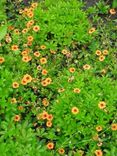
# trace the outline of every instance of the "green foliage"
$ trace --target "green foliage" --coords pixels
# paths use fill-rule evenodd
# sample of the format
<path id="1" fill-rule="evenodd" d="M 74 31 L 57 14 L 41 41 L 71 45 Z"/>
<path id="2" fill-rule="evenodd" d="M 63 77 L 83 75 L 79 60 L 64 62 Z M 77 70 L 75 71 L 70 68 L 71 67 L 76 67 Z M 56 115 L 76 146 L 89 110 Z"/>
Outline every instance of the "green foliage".
<path id="1" fill-rule="evenodd" d="M 33 8 L 29 7 L 22 9 L 20 7 L 20 15 L 12 13 L 8 17 L 14 17 L 18 20 L 7 21 L 8 24 L 0 27 L 0 124 L 0 150 L 1 156 L 59 156 L 61 151 L 57 151 L 62 148 L 65 150 L 63 155 L 74 156 L 94 156 L 96 150 L 100 149 L 106 156 L 116 156 L 116 131 L 112 129 L 112 124 L 116 125 L 116 101 L 117 97 L 115 93 L 117 92 L 116 77 L 116 44 L 116 32 L 115 21 L 111 21 L 110 18 L 105 21 L 98 15 L 102 14 L 107 15 L 109 8 L 102 0 L 94 6 L 84 10 L 84 5 L 81 1 L 73 0 L 60 0 L 56 1 L 50 0 L 40 1 L 37 7 L 33 7 L 38 3 L 32 3 Z M 50 141 L 55 145 L 52 150 L 48 150 L 47 146 Z M 101 101 L 102 101 L 106 104 L 104 109 L 98 106 Z M 16 89 L 13 84 L 15 81 L 20 85 Z M 76 107 L 79 111 L 75 114 L 72 108 Z M 100 50 L 101 53 L 99 57 L 95 51 Z M 101 126 L 102 130 L 98 131 L 96 126 Z M 34 28 L 35 25 L 40 29 L 36 32 Z M 77 88 L 81 91 L 77 93 L 73 90 Z M 14 49 L 15 44 L 19 48 L 15 51 Z M 28 40 L 30 35 L 34 41 Z M 25 57 L 29 59 L 27 63 L 24 59 Z M 95 32 L 90 33 L 91 27 Z M 33 13 L 31 18 L 28 13 Z M 108 54 L 103 54 L 105 49 Z M 99 58 L 103 56 L 103 61 Z M 28 79 L 26 79 L 26 74 L 28 74 Z M 47 121 L 49 121 L 51 125 L 49 126 Z M 15 0 L 10 9 L 12 8 L 15 2 Z M 42 59 L 47 61 L 43 63 Z M 43 82 L 47 83 L 45 87 Z M 34 24 L 27 25 L 32 22 Z M 48 73 L 44 73 L 44 69 Z M 27 32 L 23 33 L 25 29 Z"/>

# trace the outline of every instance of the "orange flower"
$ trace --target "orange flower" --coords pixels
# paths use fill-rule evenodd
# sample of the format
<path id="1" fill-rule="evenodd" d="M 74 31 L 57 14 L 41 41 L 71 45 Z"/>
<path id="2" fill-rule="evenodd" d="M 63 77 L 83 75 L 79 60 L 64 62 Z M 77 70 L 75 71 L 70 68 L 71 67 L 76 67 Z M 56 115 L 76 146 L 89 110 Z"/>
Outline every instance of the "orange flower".
<path id="1" fill-rule="evenodd" d="M 72 113 L 76 115 L 77 114 L 79 113 L 79 109 L 77 107 L 73 107 L 71 110 Z"/>
<path id="2" fill-rule="evenodd" d="M 47 121 L 46 124 L 47 127 L 52 127 L 52 122 L 51 121 Z"/>
<path id="3" fill-rule="evenodd" d="M 29 53 L 25 50 L 21 52 L 22 57 L 23 56 L 27 56 L 28 54 Z"/>
<path id="4" fill-rule="evenodd" d="M 114 122 L 111 126 L 111 128 L 114 132 L 115 131 L 117 130 L 117 124 L 115 123 Z"/>
<path id="5" fill-rule="evenodd" d="M 16 98 L 12 98 L 11 101 L 11 103 L 16 104 L 17 102 Z"/>
<path id="6" fill-rule="evenodd" d="M 21 118 L 20 115 L 15 115 L 14 117 L 14 121 L 18 122 L 18 120 L 19 122 Z"/>
<path id="7" fill-rule="evenodd" d="M 103 55 L 108 55 L 108 50 L 103 50 Z"/>
<path id="8" fill-rule="evenodd" d="M 88 70 L 92 67 L 90 65 L 86 64 L 83 66 L 84 71 L 85 70 Z"/>
<path id="9" fill-rule="evenodd" d="M 37 50 L 35 53 L 34 51 L 34 56 L 39 57 L 41 55 Z"/>
<path id="10" fill-rule="evenodd" d="M 42 114 L 42 119 L 47 119 L 48 115 L 48 114 L 45 110 Z"/>
<path id="11" fill-rule="evenodd" d="M 32 8 L 36 8 L 38 5 L 38 3 L 36 2 L 31 4 Z"/>
<path id="12" fill-rule="evenodd" d="M 50 141 L 47 145 L 47 147 L 50 151 L 51 150 L 54 148 L 54 144 L 51 142 Z"/>
<path id="13" fill-rule="evenodd" d="M 65 89 L 63 88 L 59 88 L 61 89 L 58 89 L 59 94 L 60 93 L 65 91 Z"/>
<path id="14" fill-rule="evenodd" d="M 51 84 L 52 80 L 51 78 L 46 78 L 45 81 L 49 84 Z"/>
<path id="15" fill-rule="evenodd" d="M 30 19 L 31 18 L 34 16 L 34 13 L 32 12 L 28 12 L 27 15 Z"/>
<path id="16" fill-rule="evenodd" d="M 19 33 L 19 29 L 14 29 L 14 33 L 18 35 Z"/>
<path id="17" fill-rule="evenodd" d="M 38 26 L 34 26 L 33 29 L 33 31 L 38 32 L 40 29 L 40 27 Z"/>
<path id="18" fill-rule="evenodd" d="M 75 71 L 75 68 L 71 67 L 70 69 L 69 67 L 69 71 L 72 73 L 76 72 Z"/>
<path id="19" fill-rule="evenodd" d="M 106 103 L 104 101 L 100 101 L 102 102 L 99 102 L 98 106 L 100 109 L 104 109 L 106 107 Z"/>
<path id="20" fill-rule="evenodd" d="M 96 50 L 96 52 L 95 52 L 97 56 L 100 56 L 101 55 L 101 51 L 100 50 Z"/>
<path id="21" fill-rule="evenodd" d="M 116 10 L 114 9 L 110 9 L 109 11 L 111 15 L 112 15 L 116 14 Z"/>
<path id="22" fill-rule="evenodd" d="M 34 24 L 34 20 L 31 20 L 27 22 L 26 26 L 29 27 L 33 25 Z"/>
<path id="23" fill-rule="evenodd" d="M 52 114 L 48 114 L 47 119 L 47 120 L 52 121 L 53 119 L 53 115 Z"/>
<path id="24" fill-rule="evenodd" d="M 0 63 L 1 65 L 4 61 L 5 63 L 5 59 L 2 57 L 0 57 Z"/>
<path id="25" fill-rule="evenodd" d="M 39 64 L 37 67 L 37 70 L 41 70 L 42 68 Z"/>
<path id="26" fill-rule="evenodd" d="M 62 54 L 66 55 L 68 52 L 66 49 L 63 49 L 62 52 Z"/>
<path id="27" fill-rule="evenodd" d="M 28 83 L 30 83 L 32 81 L 32 77 L 28 74 L 24 75 L 23 79 Z"/>
<path id="28" fill-rule="evenodd" d="M 21 82 L 22 85 L 27 85 L 27 81 L 24 79 L 22 79 Z"/>
<path id="29" fill-rule="evenodd" d="M 72 91 L 74 91 L 74 93 L 80 93 L 81 90 L 78 88 L 76 88 Z"/>
<path id="30" fill-rule="evenodd" d="M 34 36 L 28 36 L 27 39 L 28 41 L 32 42 L 34 38 L 32 37 Z"/>
<path id="31" fill-rule="evenodd" d="M 41 45 L 40 47 L 43 51 L 44 49 L 45 51 L 46 47 L 45 45 Z"/>
<path id="32" fill-rule="evenodd" d="M 42 104 L 45 106 L 48 106 L 49 104 L 49 100 L 48 102 L 47 98 L 45 98 L 42 100 Z"/>
<path id="33" fill-rule="evenodd" d="M 19 49 L 17 45 L 12 45 L 11 49 L 14 51 L 18 50 Z"/>
<path id="34" fill-rule="evenodd" d="M 22 61 L 24 62 L 28 62 L 32 59 L 31 56 L 23 56 Z"/>
<path id="35" fill-rule="evenodd" d="M 45 69 L 42 70 L 42 75 L 47 75 L 48 71 Z"/>
<path id="36" fill-rule="evenodd" d="M 12 26 L 8 26 L 9 31 L 10 30 L 13 30 L 14 28 L 14 26 L 10 25 Z"/>
<path id="37" fill-rule="evenodd" d="M 22 111 L 24 108 L 23 106 L 18 106 L 18 110 Z"/>
<path id="38" fill-rule="evenodd" d="M 90 29 L 89 29 L 88 33 L 91 34 L 97 30 L 93 27 Z"/>
<path id="39" fill-rule="evenodd" d="M 24 34 L 28 32 L 28 29 L 26 28 L 22 30 L 23 35 Z"/>
<path id="40" fill-rule="evenodd" d="M 45 87 L 46 86 L 49 84 L 44 80 L 41 82 L 41 85 Z"/>
<path id="41" fill-rule="evenodd" d="M 102 126 L 97 126 L 96 129 L 98 132 L 102 131 Z"/>
<path id="42" fill-rule="evenodd" d="M 96 156 L 103 156 L 103 154 L 102 150 L 96 150 L 95 153 Z"/>
<path id="43" fill-rule="evenodd" d="M 66 152 L 65 151 L 63 148 L 60 148 L 58 151 L 59 154 L 62 155 Z"/>
<path id="44" fill-rule="evenodd" d="M 19 88 L 19 83 L 17 82 L 13 82 L 12 87 L 15 88 Z"/>
<path id="45" fill-rule="evenodd" d="M 100 57 L 99 55 L 99 61 L 102 61 L 100 62 L 104 61 L 105 57 L 106 56 L 101 55 Z"/>
<path id="46" fill-rule="evenodd" d="M 47 59 L 43 57 L 43 58 L 40 59 L 40 63 L 42 64 L 46 64 L 47 63 Z"/>
<path id="47" fill-rule="evenodd" d="M 56 54 L 56 51 L 54 50 L 50 50 L 51 55 L 52 54 Z"/>

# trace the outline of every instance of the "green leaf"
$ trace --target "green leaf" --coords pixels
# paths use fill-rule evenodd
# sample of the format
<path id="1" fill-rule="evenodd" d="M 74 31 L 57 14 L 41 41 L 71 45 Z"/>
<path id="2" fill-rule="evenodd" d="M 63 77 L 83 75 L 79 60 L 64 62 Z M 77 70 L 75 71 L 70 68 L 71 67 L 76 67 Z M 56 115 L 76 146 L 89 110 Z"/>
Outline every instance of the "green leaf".
<path id="1" fill-rule="evenodd" d="M 5 26 L 1 26 L 0 29 L 0 41 L 3 39 L 7 32 L 7 25 L 3 25 Z"/>

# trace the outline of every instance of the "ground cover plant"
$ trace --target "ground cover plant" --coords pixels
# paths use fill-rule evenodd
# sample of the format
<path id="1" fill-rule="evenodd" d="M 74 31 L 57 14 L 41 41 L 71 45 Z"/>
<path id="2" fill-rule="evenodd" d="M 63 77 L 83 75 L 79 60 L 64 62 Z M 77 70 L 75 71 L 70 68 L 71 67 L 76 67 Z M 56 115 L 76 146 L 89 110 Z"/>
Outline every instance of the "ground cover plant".
<path id="1" fill-rule="evenodd" d="M 57 156 L 61 155 L 68 156 L 116 156 L 117 151 L 116 148 L 117 144 L 116 139 L 117 123 L 116 104 L 117 100 L 116 69 L 116 33 L 117 29 L 116 22 L 116 9 L 112 8 L 117 6 L 114 1 L 114 6 L 110 6 L 106 1 L 100 1 L 94 5 L 86 8 L 86 3 L 75 0 L 60 0 L 56 1 L 50 0 L 44 0 L 46 1 L 34 2 L 24 7 L 22 0 L 22 6 L 17 9 L 14 16 L 14 12 L 5 11 L 8 17 L 2 20 L 0 27 L 0 150 L 1 156 Z M 18 1 L 17 3 L 14 2 L 11 6 L 12 9 L 14 4 L 21 3 Z M 5 13 L 4 8 L 2 13 Z"/>

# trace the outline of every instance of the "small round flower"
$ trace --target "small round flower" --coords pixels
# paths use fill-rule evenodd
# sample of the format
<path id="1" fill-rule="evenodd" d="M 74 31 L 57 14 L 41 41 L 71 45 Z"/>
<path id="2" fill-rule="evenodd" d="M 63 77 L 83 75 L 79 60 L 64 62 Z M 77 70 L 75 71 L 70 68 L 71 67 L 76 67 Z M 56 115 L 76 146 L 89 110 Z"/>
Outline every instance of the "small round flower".
<path id="1" fill-rule="evenodd" d="M 48 71 L 45 69 L 42 70 L 42 75 L 47 75 Z"/>
<path id="2" fill-rule="evenodd" d="M 38 5 L 38 3 L 36 2 L 32 3 L 31 6 L 32 8 L 36 8 Z"/>
<path id="3" fill-rule="evenodd" d="M 56 54 L 56 51 L 54 50 L 50 50 L 51 55 L 52 54 Z"/>
<path id="4" fill-rule="evenodd" d="M 50 150 L 52 150 L 54 147 L 54 143 L 50 142 L 47 144 L 47 148 Z"/>
<path id="5" fill-rule="evenodd" d="M 92 67 L 90 65 L 86 64 L 83 66 L 84 71 L 85 70 L 88 70 Z"/>
<path id="6" fill-rule="evenodd" d="M 117 124 L 115 123 L 114 122 L 111 126 L 111 128 L 113 131 L 117 131 Z"/>
<path id="7" fill-rule="evenodd" d="M 22 79 L 21 82 L 22 85 L 27 85 L 27 81 L 24 79 Z"/>
<path id="8" fill-rule="evenodd" d="M 102 101 L 98 103 L 98 107 L 101 109 L 104 109 L 106 107 L 106 103 L 103 101 Z"/>
<path id="9" fill-rule="evenodd" d="M 32 81 L 32 77 L 28 74 L 27 74 L 25 75 L 24 75 L 23 79 L 26 80 L 27 83 L 30 83 Z"/>
<path id="10" fill-rule="evenodd" d="M 116 10 L 114 9 L 110 9 L 109 11 L 111 15 L 115 15 L 116 14 Z"/>
<path id="11" fill-rule="evenodd" d="M 63 148 L 60 148 L 58 151 L 59 154 L 62 155 L 66 152 L 65 151 Z"/>
<path id="12" fill-rule="evenodd" d="M 11 103 L 16 104 L 17 102 L 16 98 L 12 98 L 11 101 Z"/>
<path id="13" fill-rule="evenodd" d="M 34 56 L 39 57 L 41 55 L 37 50 L 35 53 L 34 51 Z"/>
<path id="14" fill-rule="evenodd" d="M 27 56 L 28 54 L 29 53 L 25 50 L 21 52 L 22 57 L 23 56 Z"/>
<path id="15" fill-rule="evenodd" d="M 29 27 L 33 25 L 34 24 L 34 20 L 31 20 L 27 22 L 26 26 Z"/>
<path id="16" fill-rule="evenodd" d="M 77 114 L 79 113 L 79 109 L 77 107 L 73 107 L 71 110 L 72 113 L 76 115 Z"/>
<path id="17" fill-rule="evenodd" d="M 19 49 L 17 45 L 12 45 L 11 50 L 15 51 Z"/>
<path id="18" fill-rule="evenodd" d="M 78 88 L 74 88 L 73 92 L 76 93 L 80 93 L 81 90 Z"/>
<path id="19" fill-rule="evenodd" d="M 28 12 L 27 15 L 30 19 L 31 18 L 34 16 L 34 13 L 32 12 Z"/>
<path id="20" fill-rule="evenodd" d="M 33 29 L 33 31 L 38 32 L 40 29 L 40 27 L 38 26 L 34 26 Z"/>
<path id="21" fill-rule="evenodd" d="M 103 154 L 102 150 L 96 150 L 95 153 L 96 156 L 103 156 Z"/>
<path id="22" fill-rule="evenodd" d="M 97 30 L 93 27 L 90 29 L 89 29 L 88 33 L 91 34 Z"/>
<path id="23" fill-rule="evenodd" d="M 45 87 L 46 86 L 49 84 L 44 80 L 41 82 L 41 85 Z"/>
<path id="24" fill-rule="evenodd" d="M 52 127 L 52 122 L 51 121 L 47 121 L 46 124 L 47 127 Z"/>
<path id="25" fill-rule="evenodd" d="M 24 34 L 28 32 L 28 29 L 26 28 L 22 30 L 23 35 Z"/>
<path id="26" fill-rule="evenodd" d="M 100 62 L 104 61 L 105 57 L 106 56 L 100 55 L 99 57 L 99 61 L 102 61 Z"/>
<path id="27" fill-rule="evenodd" d="M 28 36 L 27 39 L 28 41 L 32 42 L 34 38 L 32 37 L 34 36 Z"/>
<path id="28" fill-rule="evenodd" d="M 14 121 L 18 122 L 18 120 L 19 122 L 21 118 L 20 115 L 15 115 L 14 117 Z"/>
<path id="29" fill-rule="evenodd" d="M 102 126 L 97 126 L 96 129 L 98 132 L 102 131 Z"/>
<path id="30" fill-rule="evenodd" d="M 51 78 L 46 78 L 45 81 L 49 84 L 51 84 L 52 80 Z"/>
<path id="31" fill-rule="evenodd" d="M 108 55 L 108 50 L 103 50 L 102 54 L 103 52 L 103 55 Z"/>
<path id="32" fill-rule="evenodd" d="M 100 50 L 96 50 L 95 54 L 98 56 L 100 56 L 102 54 Z"/>
<path id="33" fill-rule="evenodd" d="M 22 61 L 24 62 L 28 62 L 32 59 L 31 56 L 23 56 Z"/>
<path id="34" fill-rule="evenodd" d="M 5 63 L 5 61 L 4 57 L 0 57 L 0 63 L 1 65 L 4 61 Z"/>
<path id="35" fill-rule="evenodd" d="M 42 119 L 45 119 L 43 120 L 47 119 L 48 115 L 49 114 L 45 111 L 43 111 L 42 115 Z"/>
<path id="36" fill-rule="evenodd" d="M 62 52 L 62 54 L 66 55 L 68 52 L 66 49 L 63 49 Z"/>
<path id="37" fill-rule="evenodd" d="M 14 29 L 14 33 L 18 35 L 20 33 L 19 30 L 20 29 Z"/>
<path id="38" fill-rule="evenodd" d="M 13 82 L 12 87 L 15 88 L 19 88 L 19 83 L 17 82 Z"/>
<path id="39" fill-rule="evenodd" d="M 24 111 L 24 107 L 22 106 L 18 106 L 18 110 L 22 111 L 23 109 Z"/>
<path id="40" fill-rule="evenodd" d="M 60 93 L 65 91 L 65 89 L 63 88 L 59 88 L 61 89 L 58 89 L 59 94 Z"/>
<path id="41" fill-rule="evenodd" d="M 53 119 L 53 115 L 52 114 L 48 114 L 47 119 L 48 121 L 52 121 Z"/>
<path id="42" fill-rule="evenodd" d="M 75 68 L 71 67 L 70 69 L 69 67 L 69 71 L 72 73 L 76 72 L 75 71 Z"/>
<path id="43" fill-rule="evenodd" d="M 43 51 L 44 49 L 45 51 L 46 47 L 45 45 L 41 45 L 40 47 Z"/>
<path id="44" fill-rule="evenodd" d="M 44 57 L 40 59 L 40 63 L 42 64 L 46 64 L 47 63 L 47 59 Z"/>
<path id="45" fill-rule="evenodd" d="M 49 104 L 49 100 L 48 102 L 47 98 L 45 98 L 42 100 L 42 104 L 45 106 L 48 106 Z"/>
<path id="46" fill-rule="evenodd" d="M 41 70 L 42 68 L 39 64 L 37 67 L 37 70 Z"/>

